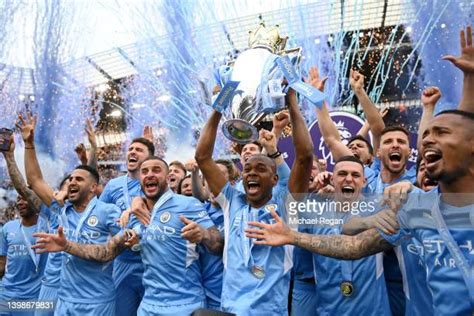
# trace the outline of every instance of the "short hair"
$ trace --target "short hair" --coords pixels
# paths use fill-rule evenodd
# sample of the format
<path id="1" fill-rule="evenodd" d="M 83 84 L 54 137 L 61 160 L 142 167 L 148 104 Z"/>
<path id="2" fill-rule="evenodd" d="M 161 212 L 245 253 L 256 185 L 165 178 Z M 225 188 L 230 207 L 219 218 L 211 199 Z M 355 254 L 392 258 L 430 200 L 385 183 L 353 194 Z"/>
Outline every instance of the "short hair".
<path id="1" fill-rule="evenodd" d="M 383 129 L 381 133 L 381 137 L 382 136 L 387 133 L 392 132 L 398 131 L 403 133 L 408 137 L 406 138 L 410 139 L 410 134 L 407 129 L 401 126 L 394 125 L 392 126 L 388 126 Z"/>
<path id="2" fill-rule="evenodd" d="M 464 118 L 473 121 L 474 119 L 474 113 L 462 110 L 454 109 L 450 110 L 445 110 L 438 113 L 434 116 L 437 117 L 441 115 L 450 114 L 458 115 L 462 118 Z M 464 127 L 468 127 L 468 135 L 471 136 L 474 132 L 474 126 L 471 122 L 467 124 L 460 124 Z"/>
<path id="3" fill-rule="evenodd" d="M 146 146 L 149 152 L 149 156 L 153 156 L 155 152 L 155 147 L 153 143 L 149 140 L 143 137 L 139 137 L 134 139 L 133 139 L 130 144 L 136 143 L 140 143 Z"/>
<path id="4" fill-rule="evenodd" d="M 268 155 L 261 154 L 257 154 L 252 156 L 247 160 L 246 164 L 247 163 L 252 159 L 262 159 L 265 161 L 266 161 L 270 162 L 270 166 L 276 175 L 277 171 L 276 172 L 277 168 L 275 161 L 267 156 Z"/>
<path id="5" fill-rule="evenodd" d="M 166 167 L 167 170 L 169 170 L 169 166 L 167 162 L 161 158 L 156 156 L 150 156 L 146 158 L 142 163 L 142 164 L 147 161 L 153 160 L 157 160 L 163 162 L 163 163 Z"/>
<path id="6" fill-rule="evenodd" d="M 80 165 L 75 167 L 75 170 L 84 170 L 86 171 L 92 176 L 96 183 L 99 183 L 100 181 L 100 176 L 97 170 L 94 168 L 88 165 Z"/>
<path id="7" fill-rule="evenodd" d="M 245 146 L 249 144 L 253 144 L 257 146 L 258 146 L 260 152 L 262 151 L 263 147 L 258 141 L 256 141 L 249 143 L 245 144 L 241 144 L 235 143 L 234 147 L 236 151 L 240 156 L 242 152 L 242 151 Z"/>
<path id="8" fill-rule="evenodd" d="M 435 117 L 446 114 L 453 114 L 462 116 L 462 117 L 474 120 L 474 113 L 457 109 L 452 109 L 448 110 L 445 110 L 440 112 L 435 115 Z"/>
<path id="9" fill-rule="evenodd" d="M 58 189 L 61 189 L 62 187 L 65 183 L 70 177 L 71 174 L 66 174 L 62 180 L 60 182 Z"/>
<path id="10" fill-rule="evenodd" d="M 184 164 L 181 162 L 177 160 L 173 161 L 169 164 L 170 168 L 171 166 L 175 166 L 182 170 L 183 170 L 183 171 L 186 176 L 187 172 L 187 171 Z"/>
<path id="11" fill-rule="evenodd" d="M 239 176 L 237 169 L 232 161 L 224 159 L 216 159 L 215 162 L 216 164 L 220 164 L 225 166 L 228 172 L 231 181 L 232 180 L 236 180 Z"/>
<path id="12" fill-rule="evenodd" d="M 179 194 L 182 194 L 181 186 L 185 179 L 190 178 L 191 178 L 191 174 L 190 174 L 188 175 L 187 175 L 180 180 L 177 188 L 177 192 L 175 193 Z"/>
<path id="13" fill-rule="evenodd" d="M 348 146 L 353 142 L 357 140 L 359 140 L 363 142 L 367 145 L 369 152 L 372 155 L 374 155 L 374 151 L 372 146 L 370 142 L 364 137 L 361 135 L 357 135 L 353 137 L 349 140 L 349 141 L 347 145 Z"/>
<path id="14" fill-rule="evenodd" d="M 338 163 L 347 161 L 352 162 L 359 163 L 363 170 L 365 169 L 364 165 L 360 159 L 352 155 L 347 155 L 342 157 L 337 160 L 334 166 L 334 170 Z"/>

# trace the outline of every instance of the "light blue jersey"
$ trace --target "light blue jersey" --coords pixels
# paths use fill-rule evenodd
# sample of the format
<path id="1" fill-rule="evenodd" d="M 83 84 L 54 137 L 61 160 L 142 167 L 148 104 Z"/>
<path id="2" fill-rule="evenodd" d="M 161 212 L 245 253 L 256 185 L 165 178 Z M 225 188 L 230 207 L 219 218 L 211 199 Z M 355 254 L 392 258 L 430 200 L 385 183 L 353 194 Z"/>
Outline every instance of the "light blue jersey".
<path id="1" fill-rule="evenodd" d="M 428 286 L 433 294 L 433 307 L 435 315 L 470 315 L 472 311 L 467 284 L 455 259 L 445 241 L 438 231 L 437 222 L 433 214 L 435 208 L 438 204 L 440 212 L 461 254 L 472 270 L 474 259 L 474 205 L 469 205 L 465 207 L 456 207 L 443 203 L 437 204 L 438 190 L 424 193 L 410 193 L 408 201 L 398 213 L 398 218 L 401 228 L 396 235 L 386 235 L 380 232 L 387 241 L 395 245 L 402 243 L 404 238 L 414 238 L 420 243 L 417 251 L 421 253 L 426 267 Z M 412 304 L 419 305 L 415 300 Z"/>
<path id="2" fill-rule="evenodd" d="M 199 259 L 202 273 L 202 282 L 206 295 L 208 308 L 215 309 L 215 310 L 220 309 L 221 301 L 222 283 L 224 267 L 223 266 L 222 256 L 220 256 L 209 253 L 203 245 L 199 245 L 198 250 L 200 255 Z M 224 221 L 222 209 L 218 206 L 213 205 L 210 203 L 206 203 L 205 208 L 207 211 L 210 218 L 221 234 L 224 238 Z"/>
<path id="3" fill-rule="evenodd" d="M 254 245 L 252 241 L 246 237 L 244 231 L 247 227 L 249 219 L 270 223 L 274 222 L 269 209 L 275 209 L 280 216 L 286 217 L 285 203 L 288 193 L 286 186 L 275 190 L 271 200 L 261 209 L 252 209 L 247 203 L 245 195 L 227 183 L 216 199 L 222 207 L 224 214 L 225 235 L 224 264 L 224 275 L 221 302 L 221 306 L 224 311 L 242 315 L 281 315 L 289 313 L 287 307 L 290 273 L 292 267 L 293 251 L 291 246 L 272 247 L 268 246 Z"/>
<path id="4" fill-rule="evenodd" d="M 142 259 L 145 268 L 143 282 L 145 289 L 145 294 L 138 311 L 138 315 L 147 315 L 152 309 L 154 314 L 166 314 L 171 312 L 177 315 L 184 315 L 189 314 L 195 309 L 205 305 L 206 298 L 201 281 L 202 277 L 199 262 L 199 257 L 195 244 L 189 242 L 181 237 L 181 230 L 185 225 L 178 216 L 182 215 L 206 228 L 214 226 L 201 202 L 194 198 L 176 194 L 169 190 L 162 195 L 153 208 L 150 225 L 144 226 L 134 217 L 132 217 L 131 226 L 139 233 Z"/>
<path id="5" fill-rule="evenodd" d="M 316 286 L 313 265 L 313 255 L 309 251 L 295 246 L 294 251 L 294 263 L 292 277 L 293 275 L 293 286 L 291 310 L 291 315 L 297 316 L 300 315 L 315 315 L 317 307 L 317 303 Z"/>
<path id="6" fill-rule="evenodd" d="M 313 264 L 313 254 L 305 249 L 295 246 L 293 256 L 294 263 L 292 272 L 293 286 L 291 309 L 291 315 L 297 316 L 300 315 L 315 315 L 317 307 L 316 285 L 315 280 Z M 312 233 L 312 230 L 309 225 L 299 225 L 298 231 L 304 233 Z M 300 213 L 298 218 L 308 219 L 307 213 Z"/>
<path id="7" fill-rule="evenodd" d="M 141 259 L 139 248 L 125 249 L 116 259 L 114 262 L 113 277 L 116 289 L 116 316 L 126 316 L 135 314 L 144 295 L 144 289 L 142 281 L 143 275 L 143 265 Z M 120 208 L 122 212 L 130 208 L 132 199 L 137 196 L 141 196 L 141 188 L 139 180 L 131 178 L 126 175 L 122 175 L 109 181 L 105 187 L 99 199 L 104 202 L 114 204 Z"/>
<path id="8" fill-rule="evenodd" d="M 59 288 L 61 266 L 62 264 L 62 252 L 55 253 L 49 253 L 47 261 L 43 279 L 42 284 L 47 286 Z M 44 215 L 47 219 L 50 224 L 49 227 L 49 233 L 56 234 L 59 224 L 58 217 L 61 211 L 62 207 L 54 200 L 49 208 L 43 204 L 40 209 L 40 214 Z"/>
<path id="9" fill-rule="evenodd" d="M 38 301 L 44 301 L 53 302 L 55 308 L 57 304 L 58 292 L 60 285 L 60 278 L 63 252 L 54 252 L 48 254 L 48 257 L 42 280 L 41 288 L 38 297 Z M 40 208 L 40 215 L 48 221 L 49 225 L 49 233 L 56 234 L 59 225 L 58 216 L 61 211 L 61 207 L 58 203 L 54 201 L 49 208 L 46 205 L 42 204 Z M 54 313 L 54 309 L 46 310 L 36 309 L 34 316 L 52 316 Z"/>
<path id="10" fill-rule="evenodd" d="M 415 238 L 405 238 L 400 241 L 400 247 L 396 247 L 396 252 L 399 262 L 402 262 L 401 267 L 402 277 L 403 275 L 404 290 L 406 298 L 406 307 L 405 316 L 412 316 L 433 315 L 433 301 L 431 293 L 426 280 L 427 274 L 426 268 L 424 261 L 422 246 Z"/>
<path id="11" fill-rule="evenodd" d="M 64 254 L 61 272 L 61 286 L 58 293 L 59 299 L 66 302 L 84 304 L 98 304 L 110 302 L 115 300 L 115 293 L 114 284 L 112 278 L 112 262 L 103 263 L 87 260 L 74 256 L 68 254 Z M 83 212 L 79 213 L 75 210 L 72 204 L 67 203 L 61 212 L 60 219 L 66 235 L 68 239 L 79 243 L 90 244 L 102 244 L 107 243 L 108 239 L 121 230 L 116 221 L 120 216 L 120 209 L 112 204 L 107 204 L 94 197 Z"/>
<path id="12" fill-rule="evenodd" d="M 14 220 L 6 223 L 1 231 L 0 242 L 0 256 L 6 256 L 6 267 L 2 282 L 3 288 L 0 294 L 0 303 L 10 300 L 32 300 L 37 298 L 41 287 L 41 281 L 46 263 L 47 258 L 47 254 L 38 255 L 30 247 L 36 243 L 36 239 L 32 235 L 37 232 L 44 232 L 46 227 L 40 216 L 38 218 L 38 223 L 30 227 L 26 227 L 21 224 L 21 219 Z"/>
<path id="13" fill-rule="evenodd" d="M 391 313 L 385 281 L 383 267 L 383 253 L 356 260 L 341 260 L 332 258 L 317 254 L 313 254 L 314 270 L 317 277 L 316 291 L 317 301 L 317 315 L 385 315 L 390 316 Z M 321 235 L 340 235 L 343 223 L 336 221 L 334 225 L 324 224 L 313 225 L 311 233 Z M 348 221 L 350 214 L 344 214 L 332 212 L 327 212 L 321 215 L 325 220 L 331 217 L 338 220 Z M 344 282 L 348 282 L 354 287 L 350 296 L 345 296 L 341 291 L 341 286 Z M 321 223 L 320 219 L 317 222 Z"/>
<path id="14" fill-rule="evenodd" d="M 394 249 L 386 252 L 384 258 L 384 271 L 392 312 L 396 315 L 404 315 L 407 308 L 405 299 L 406 295 L 407 285 L 404 285 L 403 282 L 414 282 L 413 279 L 407 278 L 403 275 L 404 263 L 401 255 L 397 256 L 396 254 L 402 254 L 403 249 Z M 406 171 L 397 179 L 391 183 L 383 183 L 381 176 L 381 161 L 376 157 L 371 167 L 364 170 L 367 183 L 363 190 L 363 193 L 380 195 L 384 193 L 385 188 L 395 183 L 402 181 L 409 181 L 414 184 L 416 181 L 416 168 L 412 168 Z"/>
<path id="15" fill-rule="evenodd" d="M 132 199 L 137 196 L 141 196 L 141 188 L 139 180 L 131 178 L 126 175 L 124 175 L 113 179 L 108 182 L 100 196 L 100 200 L 106 203 L 114 204 L 119 207 L 122 212 L 130 208 Z M 141 260 L 139 251 L 133 251 L 127 249 L 120 254 L 116 259 L 128 262 L 132 262 L 141 263 Z"/>

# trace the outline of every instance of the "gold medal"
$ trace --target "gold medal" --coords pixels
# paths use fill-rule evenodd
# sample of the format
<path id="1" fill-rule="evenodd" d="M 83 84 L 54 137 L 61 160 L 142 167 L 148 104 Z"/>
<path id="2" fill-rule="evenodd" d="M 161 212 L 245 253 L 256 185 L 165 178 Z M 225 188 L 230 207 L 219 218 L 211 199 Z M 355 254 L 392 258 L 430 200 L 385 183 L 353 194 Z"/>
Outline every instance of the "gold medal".
<path id="1" fill-rule="evenodd" d="M 262 266 L 254 265 L 251 270 L 252 274 L 257 278 L 259 279 L 263 279 L 265 276 L 265 272 L 263 267 Z"/>
<path id="2" fill-rule="evenodd" d="M 346 281 L 341 283 L 340 288 L 342 295 L 348 297 L 352 296 L 353 292 L 354 292 L 354 288 L 352 282 Z"/>

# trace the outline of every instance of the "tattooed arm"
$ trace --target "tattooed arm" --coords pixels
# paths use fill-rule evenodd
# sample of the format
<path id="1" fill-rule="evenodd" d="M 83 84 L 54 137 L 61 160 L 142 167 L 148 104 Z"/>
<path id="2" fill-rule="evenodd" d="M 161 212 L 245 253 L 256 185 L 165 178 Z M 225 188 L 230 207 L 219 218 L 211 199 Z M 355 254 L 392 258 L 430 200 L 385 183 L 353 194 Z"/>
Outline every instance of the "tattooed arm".
<path id="1" fill-rule="evenodd" d="M 206 248 L 210 253 L 217 255 L 222 255 L 224 246 L 224 239 L 221 235 L 218 229 L 214 226 L 208 229 L 207 229 L 203 239 L 201 242 Z"/>
<path id="2" fill-rule="evenodd" d="M 224 239 L 218 230 L 215 226 L 206 229 L 197 223 L 189 219 L 184 216 L 180 216 L 180 219 L 185 225 L 181 231 L 181 236 L 185 239 L 192 243 L 199 243 L 203 244 L 210 253 L 217 255 L 221 255 L 223 251 L 224 245 Z"/>
<path id="3" fill-rule="evenodd" d="M 75 243 L 66 239 L 63 232 L 63 228 L 59 227 L 58 234 L 37 233 L 32 236 L 38 238 L 37 243 L 31 248 L 36 249 L 36 253 L 55 252 L 63 251 L 75 256 L 88 260 L 103 262 L 107 262 L 112 260 L 120 254 L 125 249 L 134 244 L 137 240 L 137 236 L 135 232 L 131 230 L 126 230 L 124 234 L 120 233 L 116 234 L 113 238 L 109 240 L 107 244 L 99 244 L 99 245 Z"/>
<path id="4" fill-rule="evenodd" d="M 311 252 L 317 253 L 326 256 L 346 260 L 357 260 L 392 248 L 393 246 L 382 237 L 376 229 L 370 229 L 355 236 L 335 235 L 314 235 L 295 232 L 293 235 L 293 240 L 291 244 L 305 249 Z"/>
<path id="5" fill-rule="evenodd" d="M 394 247 L 384 239 L 376 229 L 369 229 L 355 236 L 335 235 L 314 235 L 292 231 L 275 212 L 271 211 L 272 215 L 277 224 L 267 224 L 260 222 L 249 222 L 249 225 L 257 227 L 257 229 L 246 229 L 246 234 L 248 238 L 255 238 L 254 244 L 274 246 L 279 246 L 289 244 L 303 248 L 311 252 L 334 258 L 346 260 L 356 260 Z"/>
<path id="6" fill-rule="evenodd" d="M 16 163 L 14 155 L 14 151 L 15 145 L 12 137 L 10 150 L 3 152 L 7 166 L 8 172 L 9 175 L 14 187 L 20 196 L 27 200 L 30 205 L 36 210 L 38 211 L 41 205 L 41 201 L 33 191 L 28 188 L 24 179 Z"/>
<path id="7" fill-rule="evenodd" d="M 125 245 L 125 237 L 119 233 L 114 236 L 107 244 L 96 245 L 88 244 L 81 244 L 69 241 L 67 241 L 65 246 L 64 251 L 75 256 L 88 260 L 103 262 L 107 262 L 112 260 L 120 254 L 123 250 L 127 248 Z"/>

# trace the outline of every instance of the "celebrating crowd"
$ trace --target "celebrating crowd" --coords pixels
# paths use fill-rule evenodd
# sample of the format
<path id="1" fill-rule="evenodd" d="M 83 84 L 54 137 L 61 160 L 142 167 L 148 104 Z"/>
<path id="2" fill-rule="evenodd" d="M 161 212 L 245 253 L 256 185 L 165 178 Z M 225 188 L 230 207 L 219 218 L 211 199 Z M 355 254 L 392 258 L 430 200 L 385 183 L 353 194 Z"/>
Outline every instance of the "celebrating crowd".
<path id="1" fill-rule="evenodd" d="M 24 143 L 26 180 L 20 174 L 14 158 L 14 143 L 3 153 L 11 180 L 18 194 L 16 207 L 20 218 L 4 224 L 0 240 L 0 315 L 191 315 L 227 315 L 474 315 L 474 54 L 471 26 L 461 31 L 461 57 L 443 57 L 464 72 L 463 91 L 458 108 L 434 114 L 435 105 L 442 95 L 437 87 L 427 87 L 422 94 L 423 113 L 418 130 L 419 158 L 415 168 L 406 168 L 410 153 L 409 134 L 402 126 L 385 126 L 382 115 L 364 91 L 364 77 L 354 69 L 350 74 L 350 85 L 364 112 L 373 141 L 367 139 L 364 132 L 344 144 L 325 104 L 315 106 L 321 133 L 336 163 L 331 173 L 313 153 L 313 143 L 300 109 L 296 92 L 290 88 L 286 96 L 287 110 L 274 115 L 272 131 L 260 129 L 258 141 L 240 146 L 240 171 L 232 161 L 212 158 L 222 113 L 214 109 L 202 130 L 195 151 L 195 160 L 187 162 L 168 162 L 156 154 L 150 131 L 131 141 L 126 154 L 127 174 L 112 179 L 102 188 L 93 153 L 58 184 L 48 183 L 43 178 L 35 148 L 35 116 L 19 116 L 18 126 Z M 288 166 L 278 148 L 278 139 L 290 123 L 295 153 L 293 166 Z M 321 78 L 316 68 L 311 68 L 306 83 L 323 92 L 326 78 Z M 92 145 L 94 134 L 89 123 L 87 130 Z"/>

